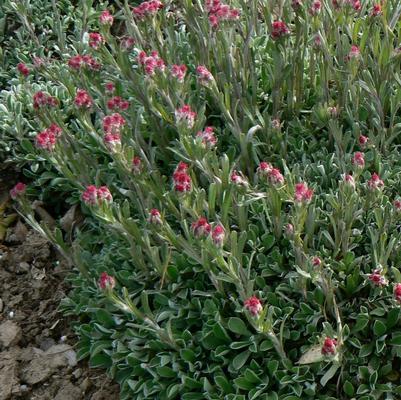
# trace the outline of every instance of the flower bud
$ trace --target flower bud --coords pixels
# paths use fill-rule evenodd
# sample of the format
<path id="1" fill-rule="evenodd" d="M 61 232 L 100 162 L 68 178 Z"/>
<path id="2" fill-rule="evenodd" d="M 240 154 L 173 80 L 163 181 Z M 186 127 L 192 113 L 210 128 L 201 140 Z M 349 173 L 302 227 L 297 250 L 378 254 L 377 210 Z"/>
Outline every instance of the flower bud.
<path id="1" fill-rule="evenodd" d="M 205 237 L 209 235 L 211 230 L 211 227 L 206 218 L 202 217 L 200 217 L 197 221 L 193 223 L 191 227 L 194 235 L 196 238 L 200 238 Z"/>
<path id="2" fill-rule="evenodd" d="M 326 337 L 323 344 L 321 351 L 322 354 L 325 355 L 335 355 L 336 351 L 337 342 L 336 339 L 333 339 L 329 337 Z"/>
<path id="3" fill-rule="evenodd" d="M 212 239 L 215 245 L 220 247 L 221 246 L 223 245 L 225 237 L 225 231 L 222 225 L 218 225 L 214 227 L 212 233 Z"/>
<path id="4" fill-rule="evenodd" d="M 244 301 L 244 308 L 248 311 L 249 311 L 252 316 L 255 317 L 259 315 L 263 311 L 263 307 L 260 301 L 256 296 L 253 296 Z"/>
<path id="5" fill-rule="evenodd" d="M 153 208 L 152 210 L 151 208 L 149 215 L 148 222 L 153 225 L 162 225 L 163 221 L 162 220 L 160 211 L 157 209 Z"/>
<path id="6" fill-rule="evenodd" d="M 99 284 L 100 289 L 105 290 L 112 290 L 115 286 L 115 278 L 109 275 L 105 272 L 102 272 L 100 276 L 98 284 Z"/>
<path id="7" fill-rule="evenodd" d="M 18 182 L 10 191 L 10 195 L 13 200 L 14 200 L 24 195 L 26 191 L 26 186 L 24 183 L 20 182 Z"/>

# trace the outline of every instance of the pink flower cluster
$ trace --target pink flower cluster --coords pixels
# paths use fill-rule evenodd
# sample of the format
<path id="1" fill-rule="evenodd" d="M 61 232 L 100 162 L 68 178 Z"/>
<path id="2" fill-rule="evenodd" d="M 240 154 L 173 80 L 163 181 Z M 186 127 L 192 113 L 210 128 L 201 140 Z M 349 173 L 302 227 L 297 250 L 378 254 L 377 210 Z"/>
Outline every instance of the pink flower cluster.
<path id="1" fill-rule="evenodd" d="M 211 126 L 206 126 L 203 131 L 198 131 L 196 135 L 196 136 L 201 142 L 204 147 L 211 148 L 215 146 L 217 142 L 217 140 L 214 134 L 214 128 Z"/>
<path id="2" fill-rule="evenodd" d="M 102 25 L 109 25 L 111 26 L 113 24 L 114 18 L 110 12 L 109 10 L 105 10 L 100 14 L 99 19 L 99 23 Z"/>
<path id="3" fill-rule="evenodd" d="M 255 296 L 252 296 L 244 301 L 244 306 L 246 310 L 250 312 L 250 314 L 254 317 L 258 316 L 263 310 L 263 307 L 260 300 Z"/>
<path id="4" fill-rule="evenodd" d="M 124 100 L 120 97 L 118 96 L 116 96 L 107 101 L 107 105 L 108 109 L 113 110 L 117 110 L 124 111 L 128 109 L 130 104 L 129 103 L 128 101 Z"/>
<path id="5" fill-rule="evenodd" d="M 223 226 L 219 224 L 220 225 L 215 226 L 212 231 L 212 239 L 214 244 L 219 247 L 223 245 L 225 237 L 225 231 Z"/>
<path id="6" fill-rule="evenodd" d="M 96 50 L 98 50 L 105 42 L 105 40 L 101 34 L 97 32 L 92 32 L 90 33 L 89 34 L 89 40 L 88 42 L 89 46 Z"/>
<path id="7" fill-rule="evenodd" d="M 211 225 L 210 225 L 205 217 L 200 217 L 197 221 L 193 222 L 191 226 L 193 233 L 196 238 L 200 238 L 205 237 L 209 235 L 211 231 Z"/>
<path id="8" fill-rule="evenodd" d="M 370 275 L 369 273 L 368 279 L 376 286 L 380 286 L 380 287 L 389 285 L 388 284 L 388 281 L 382 273 L 382 270 L 380 269 L 375 269 Z"/>
<path id="9" fill-rule="evenodd" d="M 150 210 L 148 221 L 150 223 L 153 225 L 162 225 L 163 221 L 162 220 L 160 211 L 157 209 L 154 208 Z"/>
<path id="10" fill-rule="evenodd" d="M 360 152 L 355 152 L 353 157 L 352 160 L 352 164 L 357 168 L 363 169 L 365 165 L 365 163 L 364 154 Z"/>
<path id="11" fill-rule="evenodd" d="M 367 185 L 368 187 L 371 191 L 380 190 L 384 187 L 384 183 L 383 181 L 377 173 L 373 173 L 370 179 L 368 180 Z"/>
<path id="12" fill-rule="evenodd" d="M 90 206 L 100 205 L 104 203 L 111 203 L 113 199 L 111 194 L 109 190 L 106 186 L 102 186 L 98 188 L 94 185 L 88 185 L 82 195 L 82 199 L 84 203 Z"/>
<path id="13" fill-rule="evenodd" d="M 244 186 L 244 187 L 248 186 L 248 183 L 246 179 L 235 170 L 233 170 L 230 177 L 231 183 L 232 183 L 238 186 Z"/>
<path id="14" fill-rule="evenodd" d="M 218 224 L 212 229 L 211 225 L 210 225 L 205 217 L 200 217 L 198 220 L 191 224 L 191 228 L 194 235 L 198 239 L 207 237 L 211 234 L 212 240 L 215 245 L 219 247 L 223 245 L 225 237 L 225 231 L 222 225 Z"/>
<path id="15" fill-rule="evenodd" d="M 290 31 L 286 24 L 282 21 L 274 21 L 272 24 L 272 30 L 271 35 L 274 40 L 276 40 L 286 36 L 290 33 Z"/>
<path id="16" fill-rule="evenodd" d="M 58 104 L 58 100 L 54 97 L 47 94 L 41 91 L 39 91 L 34 94 L 33 99 L 33 107 L 36 109 L 43 107 L 56 107 Z"/>
<path id="17" fill-rule="evenodd" d="M 382 15 L 382 11 L 381 4 L 379 3 L 377 3 L 373 5 L 373 7 L 371 15 L 375 17 L 378 16 Z"/>
<path id="18" fill-rule="evenodd" d="M 325 355 L 335 355 L 336 352 L 337 340 L 329 337 L 326 337 L 323 344 L 321 351 L 322 354 Z"/>
<path id="19" fill-rule="evenodd" d="M 118 113 L 114 113 L 114 114 L 106 116 L 103 119 L 103 128 L 106 133 L 111 134 L 119 134 L 123 126 L 125 126 L 126 122 L 124 118 Z"/>
<path id="20" fill-rule="evenodd" d="M 23 76 L 27 77 L 29 75 L 30 71 L 26 64 L 22 63 L 18 63 L 17 65 L 17 69 Z"/>
<path id="21" fill-rule="evenodd" d="M 140 157 L 139 156 L 135 156 L 132 160 L 132 172 L 137 175 L 139 175 L 142 171 L 142 161 Z"/>
<path id="22" fill-rule="evenodd" d="M 358 139 L 359 144 L 362 149 L 364 149 L 368 143 L 369 140 L 368 137 L 364 136 L 365 135 L 360 135 Z"/>
<path id="23" fill-rule="evenodd" d="M 86 90 L 81 89 L 77 89 L 76 95 L 74 100 L 74 104 L 79 108 L 83 108 L 88 109 L 93 105 L 93 100 Z"/>
<path id="24" fill-rule="evenodd" d="M 36 135 L 35 142 L 37 147 L 45 150 L 52 151 L 55 147 L 57 140 L 57 138 L 61 135 L 62 131 L 62 130 L 58 125 L 54 124 L 53 123 L 50 127 L 41 132 Z"/>
<path id="25" fill-rule="evenodd" d="M 307 184 L 302 182 L 295 185 L 295 194 L 294 199 L 296 203 L 302 203 L 307 204 L 311 201 L 314 192 L 313 189 L 308 188 Z"/>
<path id="26" fill-rule="evenodd" d="M 265 162 L 261 162 L 257 170 L 257 171 L 261 176 L 266 177 L 271 185 L 275 186 L 282 185 L 284 182 L 284 178 L 283 176 L 278 168 L 274 168 L 270 163 Z"/>
<path id="27" fill-rule="evenodd" d="M 184 124 L 189 129 L 193 128 L 197 114 L 193 111 L 189 105 L 185 105 L 175 111 L 175 115 L 176 123 L 179 124 Z"/>
<path id="28" fill-rule="evenodd" d="M 87 68 L 91 70 L 96 71 L 100 70 L 101 66 L 101 64 L 95 60 L 92 56 L 88 55 L 75 55 L 69 59 L 68 64 L 69 67 L 74 70 L 78 70 L 82 68 Z"/>
<path id="29" fill-rule="evenodd" d="M 216 28 L 219 26 L 220 22 L 237 20 L 240 16 L 240 12 L 238 9 L 230 7 L 230 6 L 221 2 L 221 0 L 206 0 L 205 5 L 206 10 L 208 13 L 208 17 L 210 25 L 214 28 Z"/>
<path id="30" fill-rule="evenodd" d="M 175 78 L 176 78 L 178 82 L 182 83 L 184 80 L 186 73 L 187 69 L 186 65 L 182 64 L 183 65 L 177 65 L 175 64 L 171 66 L 171 75 Z"/>
<path id="31" fill-rule="evenodd" d="M 208 69 L 204 66 L 201 65 L 196 68 L 196 72 L 199 83 L 206 86 L 207 85 L 211 82 L 213 81 L 213 76 Z"/>
<path id="32" fill-rule="evenodd" d="M 348 174 L 345 174 L 343 180 L 346 185 L 352 189 L 355 189 L 355 181 L 352 175 Z"/>
<path id="33" fill-rule="evenodd" d="M 188 173 L 188 166 L 187 164 L 183 162 L 179 162 L 173 174 L 173 181 L 174 189 L 178 192 L 183 193 L 188 192 L 191 190 L 192 186 L 192 182 L 191 178 Z"/>
<path id="34" fill-rule="evenodd" d="M 358 46 L 354 45 L 352 45 L 350 50 L 346 58 L 346 61 L 349 61 L 353 59 L 358 59 L 360 56 L 360 51 Z"/>
<path id="35" fill-rule="evenodd" d="M 149 16 L 154 16 L 159 10 L 163 8 L 163 4 L 161 1 L 157 0 L 148 0 L 150 1 L 146 1 L 142 2 L 139 6 L 133 8 L 133 13 L 136 18 L 140 20 L 142 20 Z"/>
<path id="36" fill-rule="evenodd" d="M 153 50 L 149 56 L 143 51 L 141 51 L 138 56 L 138 63 L 143 66 L 146 74 L 150 76 L 154 75 L 157 70 L 161 72 L 163 72 L 165 68 L 165 64 L 164 60 L 160 58 L 158 52 Z"/>
<path id="37" fill-rule="evenodd" d="M 115 286 L 115 278 L 109 275 L 105 272 L 102 272 L 100 276 L 98 284 L 99 284 L 100 289 L 104 290 L 109 289 L 113 289 Z"/>
<path id="38" fill-rule="evenodd" d="M 10 190 L 10 194 L 11 198 L 15 200 L 16 199 L 21 196 L 25 194 L 26 189 L 26 185 L 24 183 L 20 182 L 19 182 Z"/>
<path id="39" fill-rule="evenodd" d="M 320 13 L 321 9 L 322 6 L 321 1 L 317 0 L 315 1 L 314 1 L 309 9 L 309 13 L 313 16 L 315 16 Z"/>

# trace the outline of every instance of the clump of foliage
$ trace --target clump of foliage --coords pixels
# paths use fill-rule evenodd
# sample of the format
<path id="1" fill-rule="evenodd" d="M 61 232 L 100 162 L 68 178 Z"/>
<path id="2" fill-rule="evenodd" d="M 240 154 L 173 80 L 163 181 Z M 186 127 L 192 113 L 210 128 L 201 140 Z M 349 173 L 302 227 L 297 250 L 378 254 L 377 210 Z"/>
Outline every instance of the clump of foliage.
<path id="1" fill-rule="evenodd" d="M 10 193 L 29 222 L 51 240 L 75 268 L 70 278 L 73 288 L 62 309 L 78 317 L 79 357 L 89 357 L 91 365 L 106 368 L 121 385 L 121 399 L 324 399 L 392 399 L 401 394 L 400 377 L 401 336 L 400 307 L 401 300 L 400 241 L 401 202 L 398 198 L 401 166 L 398 154 L 400 126 L 400 7 L 397 1 L 378 2 L 350 0 L 316 1 L 167 1 L 149 0 L 136 5 L 117 0 L 110 6 L 85 1 L 75 16 L 74 35 L 61 36 L 61 41 L 34 63 L 19 63 L 19 82 L 6 94 L 5 117 L 13 116 L 16 101 L 28 122 L 5 130 L 20 143 L 19 158 L 32 166 L 28 174 L 34 181 L 28 188 L 21 183 Z M 87 219 L 78 230 L 61 230 L 36 219 L 31 203 L 41 189 L 57 193 L 66 203 L 81 208 Z M 18 10 L 22 21 L 26 11 Z"/>

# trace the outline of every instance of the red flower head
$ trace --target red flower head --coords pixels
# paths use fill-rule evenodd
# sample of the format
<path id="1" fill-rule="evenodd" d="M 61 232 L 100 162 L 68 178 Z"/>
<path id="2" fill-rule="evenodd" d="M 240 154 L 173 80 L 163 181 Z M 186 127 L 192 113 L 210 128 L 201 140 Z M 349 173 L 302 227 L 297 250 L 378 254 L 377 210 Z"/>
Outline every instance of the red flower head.
<path id="1" fill-rule="evenodd" d="M 320 267 L 322 265 L 322 261 L 319 257 L 315 256 L 316 257 L 313 257 L 312 261 L 312 265 L 315 267 Z"/>
<path id="2" fill-rule="evenodd" d="M 246 310 L 250 312 L 252 316 L 256 317 L 257 316 L 263 311 L 263 307 L 260 301 L 256 296 L 253 296 L 244 301 L 244 306 Z"/>
<path id="3" fill-rule="evenodd" d="M 86 205 L 96 205 L 98 201 L 97 187 L 94 185 L 88 185 L 85 190 L 82 194 L 82 199 Z"/>
<path id="4" fill-rule="evenodd" d="M 191 129 L 194 125 L 197 114 L 193 111 L 189 105 L 185 105 L 175 111 L 175 116 L 177 125 L 178 124 L 184 124 L 189 129 Z"/>
<path id="5" fill-rule="evenodd" d="M 44 107 L 54 107 L 58 105 L 58 100 L 54 97 L 47 94 L 41 91 L 39 91 L 34 94 L 33 99 L 33 105 L 35 109 L 38 109 Z"/>
<path id="6" fill-rule="evenodd" d="M 217 142 L 217 139 L 214 134 L 214 128 L 210 126 L 208 126 L 202 131 L 198 131 L 196 135 L 196 136 L 201 142 L 203 146 L 207 148 L 211 148 L 215 146 Z"/>
<path id="7" fill-rule="evenodd" d="M 367 144 L 369 139 L 367 139 L 369 138 L 363 135 L 360 135 L 358 139 L 359 144 L 362 149 L 364 149 L 365 148 Z"/>
<path id="8" fill-rule="evenodd" d="M 371 15 L 374 16 L 379 16 L 383 13 L 382 12 L 381 4 L 379 3 L 373 5 L 373 9 Z"/>
<path id="9" fill-rule="evenodd" d="M 160 58 L 157 51 L 152 51 L 150 55 L 149 56 L 143 51 L 141 51 L 138 56 L 138 63 L 143 66 L 146 75 L 153 76 L 156 72 L 157 71 L 163 72 L 165 69 L 165 64 L 164 60 Z"/>
<path id="10" fill-rule="evenodd" d="M 133 8 L 133 13 L 135 17 L 139 20 L 143 20 L 147 17 L 151 17 L 155 15 L 158 11 L 159 10 L 163 8 L 163 5 L 161 1 L 157 0 L 148 0 L 150 1 L 146 1 L 142 2 L 139 6 Z"/>
<path id="11" fill-rule="evenodd" d="M 82 194 L 82 199 L 84 203 L 90 206 L 94 206 L 103 204 L 104 203 L 111 203 L 113 199 L 111 194 L 109 190 L 106 186 L 102 186 L 98 188 L 93 185 L 89 185 Z"/>
<path id="12" fill-rule="evenodd" d="M 257 171 L 259 175 L 264 177 L 268 177 L 270 172 L 273 170 L 273 166 L 270 163 L 266 162 L 261 162 L 258 167 Z"/>
<path id="13" fill-rule="evenodd" d="M 24 183 L 20 182 L 19 182 L 10 190 L 10 194 L 11 198 L 15 200 L 16 199 L 21 196 L 25 194 L 26 190 L 26 186 Z"/>
<path id="14" fill-rule="evenodd" d="M 322 354 L 325 355 L 335 355 L 336 351 L 337 342 L 336 339 L 333 339 L 329 337 L 326 337 L 323 344 L 321 351 Z"/>
<path id="15" fill-rule="evenodd" d="M 186 65 L 182 64 L 183 65 L 172 65 L 171 70 L 171 75 L 175 78 L 176 78 L 178 82 L 182 83 L 184 80 L 186 73 L 187 69 Z"/>
<path id="16" fill-rule="evenodd" d="M 282 21 L 274 21 L 272 25 L 272 30 L 271 35 L 274 40 L 279 39 L 283 37 L 288 35 L 290 32 L 286 24 Z"/>
<path id="17" fill-rule="evenodd" d="M 99 284 L 100 289 L 104 290 L 108 290 L 108 289 L 112 290 L 115 286 L 115 278 L 109 275 L 105 272 L 102 272 L 100 276 L 98 284 Z"/>
<path id="18" fill-rule="evenodd" d="M 115 86 L 113 82 L 108 82 L 104 84 L 106 92 L 111 94 L 114 93 L 115 89 Z"/>
<path id="19" fill-rule="evenodd" d="M 78 107 L 80 108 L 84 108 L 88 109 L 93 105 L 93 101 L 91 97 L 88 93 L 88 92 L 82 89 L 77 89 L 76 95 L 74 100 L 74 104 Z"/>
<path id="20" fill-rule="evenodd" d="M 313 196 L 313 189 L 308 188 L 308 186 L 304 183 L 299 183 L 295 185 L 295 199 L 294 199 L 296 203 L 303 203 L 308 204 L 311 200 Z"/>
<path id="21" fill-rule="evenodd" d="M 365 163 L 364 154 L 360 152 L 356 152 L 353 157 L 352 159 L 352 163 L 356 168 L 363 169 L 365 165 Z"/>
<path id="22" fill-rule="evenodd" d="M 270 172 L 267 175 L 269 183 L 274 186 L 278 186 L 283 184 L 284 182 L 284 178 L 279 169 L 277 168 L 272 168 Z"/>
<path id="23" fill-rule="evenodd" d="M 196 222 L 192 223 L 191 227 L 195 237 L 197 238 L 201 238 L 209 235 L 211 230 L 211 227 L 206 218 L 202 217 L 200 217 Z"/>
<path id="24" fill-rule="evenodd" d="M 55 134 L 47 129 L 37 134 L 35 140 L 36 145 L 38 148 L 50 151 L 54 150 L 57 140 Z"/>
<path id="25" fill-rule="evenodd" d="M 128 101 L 124 100 L 120 97 L 118 96 L 116 96 L 107 101 L 107 107 L 111 110 L 113 110 L 124 111 L 128 109 L 130 104 L 129 103 Z"/>
<path id="26" fill-rule="evenodd" d="M 153 208 L 152 210 L 151 208 L 149 215 L 148 222 L 154 225 L 162 225 L 163 221 L 162 220 L 160 211 L 157 209 Z"/>
<path id="27" fill-rule="evenodd" d="M 18 63 L 17 66 L 18 71 L 24 76 L 27 77 L 29 75 L 30 71 L 28 67 L 27 68 L 26 64 L 22 63 Z"/>
<path id="28" fill-rule="evenodd" d="M 104 10 L 100 15 L 99 19 L 99 23 L 102 25 L 109 25 L 111 26 L 113 24 L 114 18 L 111 14 L 109 10 Z"/>
<path id="29" fill-rule="evenodd" d="M 140 157 L 139 156 L 135 156 L 132 161 L 132 172 L 137 175 L 141 173 L 142 171 L 142 161 Z"/>
<path id="30" fill-rule="evenodd" d="M 343 180 L 345 184 L 349 187 L 353 189 L 355 189 L 355 181 L 352 175 L 349 174 L 345 174 Z"/>
<path id="31" fill-rule="evenodd" d="M 201 65 L 196 68 L 196 71 L 199 83 L 203 85 L 206 85 L 213 81 L 213 76 L 208 69 L 204 66 Z"/>
<path id="32" fill-rule="evenodd" d="M 113 200 L 112 196 L 109 189 L 108 190 L 107 186 L 102 186 L 97 189 L 97 195 L 99 203 L 111 203 Z"/>
<path id="33" fill-rule="evenodd" d="M 126 122 L 124 118 L 118 113 L 114 113 L 103 118 L 103 128 L 106 133 L 108 133 L 119 134 L 123 126 L 125 126 Z"/>
<path id="34" fill-rule="evenodd" d="M 396 200 L 395 199 L 393 203 L 395 211 L 400 212 L 401 212 L 401 200 L 399 199 Z"/>
<path id="35" fill-rule="evenodd" d="M 225 236 L 225 231 L 222 225 L 218 225 L 214 227 L 212 231 L 212 239 L 215 245 L 218 246 L 222 246 L 224 242 Z"/>
<path id="36" fill-rule="evenodd" d="M 376 286 L 380 286 L 380 287 L 389 285 L 388 284 L 388 280 L 382 274 L 382 273 L 381 269 L 375 269 L 370 275 L 369 273 L 368 279 Z"/>
<path id="37" fill-rule="evenodd" d="M 379 175 L 375 173 L 373 173 L 370 180 L 369 180 L 367 184 L 369 189 L 373 191 L 377 190 L 381 190 L 384 186 L 384 184 L 383 180 L 381 180 Z"/>
<path id="38" fill-rule="evenodd" d="M 102 35 L 96 32 L 91 32 L 93 33 L 89 33 L 89 43 L 88 41 L 89 46 L 96 50 L 97 50 L 103 45 L 105 41 Z"/>
<path id="39" fill-rule="evenodd" d="M 322 4 L 321 5 L 321 1 L 317 0 L 315 1 L 313 1 L 312 5 L 309 10 L 309 13 L 313 16 L 315 16 L 320 13 Z"/>

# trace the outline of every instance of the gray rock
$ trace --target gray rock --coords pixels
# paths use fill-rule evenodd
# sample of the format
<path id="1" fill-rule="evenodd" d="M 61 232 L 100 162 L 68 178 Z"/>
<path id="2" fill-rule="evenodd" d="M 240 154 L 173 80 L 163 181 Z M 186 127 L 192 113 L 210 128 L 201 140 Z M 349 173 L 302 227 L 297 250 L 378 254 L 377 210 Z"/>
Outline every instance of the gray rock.
<path id="1" fill-rule="evenodd" d="M 8 347 L 18 344 L 22 337 L 22 333 L 21 329 L 15 322 L 11 321 L 6 321 L 0 324 L 0 346 L 7 348 Z"/>

